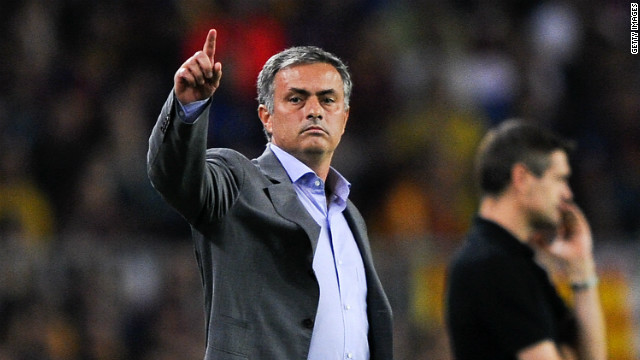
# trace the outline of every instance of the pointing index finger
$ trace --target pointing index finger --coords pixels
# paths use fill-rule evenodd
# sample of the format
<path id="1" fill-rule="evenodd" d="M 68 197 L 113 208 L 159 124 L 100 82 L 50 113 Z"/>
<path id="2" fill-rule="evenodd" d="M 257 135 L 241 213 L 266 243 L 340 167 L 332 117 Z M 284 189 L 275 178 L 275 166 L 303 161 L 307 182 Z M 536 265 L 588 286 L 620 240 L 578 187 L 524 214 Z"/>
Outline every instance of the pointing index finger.
<path id="1" fill-rule="evenodd" d="M 207 56 L 209 58 L 212 65 L 213 67 L 214 61 L 214 56 L 215 52 L 216 42 L 217 33 L 215 29 L 210 29 L 207 36 L 203 49 L 203 51 Z"/>

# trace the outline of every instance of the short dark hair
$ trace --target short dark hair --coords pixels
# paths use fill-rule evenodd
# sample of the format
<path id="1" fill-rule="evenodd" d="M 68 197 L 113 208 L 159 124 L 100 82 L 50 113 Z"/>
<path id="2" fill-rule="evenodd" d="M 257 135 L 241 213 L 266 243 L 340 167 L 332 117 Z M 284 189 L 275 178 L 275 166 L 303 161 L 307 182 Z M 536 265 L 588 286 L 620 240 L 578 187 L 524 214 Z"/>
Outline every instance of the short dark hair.
<path id="1" fill-rule="evenodd" d="M 521 119 L 510 119 L 503 122 L 489 131 L 482 140 L 479 146 L 475 161 L 475 174 L 481 195 L 499 195 L 505 190 L 511 181 L 511 172 L 514 165 L 521 163 L 527 167 L 535 176 L 541 177 L 550 165 L 550 154 L 558 149 L 570 154 L 575 148 L 575 143 L 562 138 L 556 133 Z"/>

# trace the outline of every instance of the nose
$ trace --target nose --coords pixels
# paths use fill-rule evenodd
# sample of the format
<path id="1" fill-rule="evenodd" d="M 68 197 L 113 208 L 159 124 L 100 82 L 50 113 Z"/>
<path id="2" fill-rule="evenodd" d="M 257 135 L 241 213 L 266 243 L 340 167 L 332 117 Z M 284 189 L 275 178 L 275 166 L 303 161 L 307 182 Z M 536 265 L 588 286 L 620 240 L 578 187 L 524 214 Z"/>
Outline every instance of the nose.
<path id="1" fill-rule="evenodd" d="M 312 97 L 307 100 L 306 107 L 306 114 L 307 112 L 306 118 L 310 120 L 322 120 L 323 118 L 323 109 L 317 97 Z"/>
<path id="2" fill-rule="evenodd" d="M 563 196 L 565 200 L 566 201 L 570 202 L 573 201 L 573 193 L 569 184 L 566 184 Z"/>

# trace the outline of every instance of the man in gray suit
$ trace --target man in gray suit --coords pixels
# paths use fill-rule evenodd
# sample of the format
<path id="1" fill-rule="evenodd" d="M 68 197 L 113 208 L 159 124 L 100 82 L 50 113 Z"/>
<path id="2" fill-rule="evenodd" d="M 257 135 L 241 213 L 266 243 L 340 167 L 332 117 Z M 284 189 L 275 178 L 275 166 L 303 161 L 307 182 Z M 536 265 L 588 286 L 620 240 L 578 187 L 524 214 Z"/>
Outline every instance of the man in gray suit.
<path id="1" fill-rule="evenodd" d="M 181 65 L 174 78 L 174 88 L 163 108 L 149 141 L 148 172 L 153 185 L 162 195 L 190 224 L 204 287 L 206 318 L 206 359 L 312 359 L 316 360 L 347 359 L 393 359 L 391 309 L 374 268 L 364 220 L 348 197 L 350 185 L 330 164 L 345 128 L 349 113 L 350 75 L 342 60 L 316 47 L 292 47 L 270 58 L 258 76 L 258 113 L 269 141 L 263 154 L 253 161 L 230 149 L 206 149 L 208 114 L 212 96 L 220 84 L 222 65 L 214 60 L 217 31 L 211 29 L 203 48 Z"/>

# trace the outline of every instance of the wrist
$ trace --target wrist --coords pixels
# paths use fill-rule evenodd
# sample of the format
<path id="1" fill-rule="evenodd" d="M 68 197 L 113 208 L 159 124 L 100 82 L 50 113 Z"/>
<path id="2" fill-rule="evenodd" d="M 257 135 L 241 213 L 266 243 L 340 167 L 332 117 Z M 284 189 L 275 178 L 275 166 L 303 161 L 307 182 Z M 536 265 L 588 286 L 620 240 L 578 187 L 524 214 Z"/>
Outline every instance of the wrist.
<path id="1" fill-rule="evenodd" d="M 589 258 L 581 260 L 568 264 L 567 272 L 570 283 L 582 283 L 593 278 L 597 278 L 596 267 L 593 258 Z"/>
<path id="2" fill-rule="evenodd" d="M 569 276 L 570 286 L 573 292 L 578 292 L 594 288 L 598 285 L 599 281 L 596 270 L 594 258 L 590 257 L 573 263 L 569 267 Z"/>
<path id="3" fill-rule="evenodd" d="M 599 281 L 599 279 L 597 275 L 593 274 L 591 276 L 580 281 L 571 281 L 570 286 L 572 291 L 574 292 L 578 292 L 594 288 L 598 285 Z"/>

